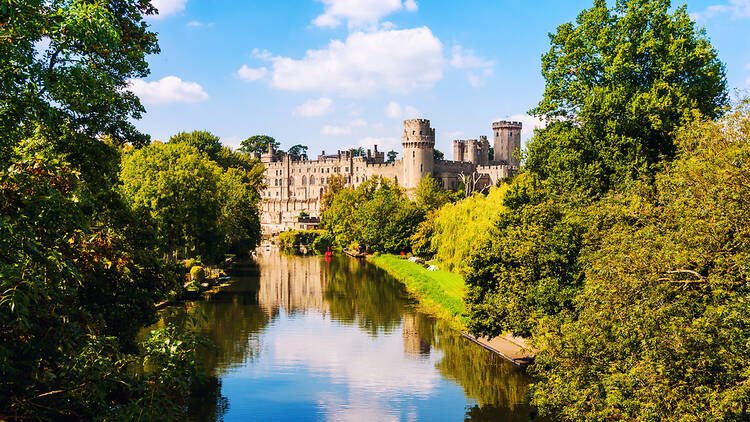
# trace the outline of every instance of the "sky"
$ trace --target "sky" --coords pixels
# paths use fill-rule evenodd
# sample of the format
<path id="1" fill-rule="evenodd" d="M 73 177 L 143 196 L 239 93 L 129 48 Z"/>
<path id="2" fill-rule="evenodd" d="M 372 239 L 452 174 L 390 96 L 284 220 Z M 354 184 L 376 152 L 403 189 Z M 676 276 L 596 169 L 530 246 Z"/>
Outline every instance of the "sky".
<path id="1" fill-rule="evenodd" d="M 428 118 L 436 132 L 436 148 L 452 156 L 452 139 L 473 139 L 491 135 L 491 122 L 504 119 L 524 122 L 524 143 L 539 123 L 526 114 L 541 98 L 544 88 L 540 58 L 549 48 L 549 33 L 563 23 L 574 21 L 580 11 L 591 6 L 594 0 L 460 0 L 295 0 L 273 1 L 241 0 L 151 0 L 160 13 L 147 21 L 158 35 L 161 53 L 149 57 L 151 76 L 130 81 L 130 89 L 140 97 L 148 112 L 135 125 L 156 140 L 165 140 L 179 131 L 208 130 L 221 138 L 222 143 L 235 148 L 247 137 L 260 134 L 274 136 L 284 150 L 296 144 L 309 145 L 309 156 L 358 146 L 400 151 L 400 138 L 404 118 Z M 686 6 L 699 27 L 703 27 L 726 67 L 728 85 L 733 94 L 750 91 L 750 0 L 692 0 Z"/>

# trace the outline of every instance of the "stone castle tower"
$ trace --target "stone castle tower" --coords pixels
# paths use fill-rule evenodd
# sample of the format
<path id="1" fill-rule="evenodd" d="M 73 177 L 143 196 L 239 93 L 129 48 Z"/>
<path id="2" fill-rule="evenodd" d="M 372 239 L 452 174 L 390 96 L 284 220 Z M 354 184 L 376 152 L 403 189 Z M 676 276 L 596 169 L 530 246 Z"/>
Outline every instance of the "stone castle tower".
<path id="1" fill-rule="evenodd" d="M 492 124 L 494 135 L 494 161 L 506 163 L 516 168 L 520 166 L 519 160 L 514 157 L 515 152 L 521 148 L 521 137 L 522 123 L 518 122 L 504 121 L 499 121 Z"/>
<path id="2" fill-rule="evenodd" d="M 489 165 L 489 143 L 486 136 L 481 136 L 479 140 L 474 139 L 464 140 L 453 140 L 453 157 L 455 161 L 462 162 L 469 162 L 476 165 Z"/>
<path id="3" fill-rule="evenodd" d="M 434 164 L 435 130 L 430 127 L 430 121 L 426 119 L 414 119 L 404 121 L 404 131 L 402 139 L 403 153 L 403 180 L 398 182 L 406 189 L 414 189 L 422 178 L 422 177 L 433 172 Z"/>

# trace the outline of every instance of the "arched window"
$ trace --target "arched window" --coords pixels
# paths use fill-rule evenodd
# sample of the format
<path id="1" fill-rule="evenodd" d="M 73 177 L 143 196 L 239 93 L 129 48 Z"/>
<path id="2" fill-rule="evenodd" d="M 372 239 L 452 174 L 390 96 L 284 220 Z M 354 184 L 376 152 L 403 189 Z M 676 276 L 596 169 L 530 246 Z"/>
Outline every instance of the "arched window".
<path id="1" fill-rule="evenodd" d="M 289 177 L 289 184 L 290 186 L 294 185 L 294 177 Z"/>
<path id="2" fill-rule="evenodd" d="M 302 179 L 301 181 L 302 185 L 306 185 L 306 176 L 305 177 L 303 174 Z"/>
<path id="3" fill-rule="evenodd" d="M 310 179 L 310 183 L 311 185 L 315 184 L 315 180 L 314 176 L 311 176 Z"/>

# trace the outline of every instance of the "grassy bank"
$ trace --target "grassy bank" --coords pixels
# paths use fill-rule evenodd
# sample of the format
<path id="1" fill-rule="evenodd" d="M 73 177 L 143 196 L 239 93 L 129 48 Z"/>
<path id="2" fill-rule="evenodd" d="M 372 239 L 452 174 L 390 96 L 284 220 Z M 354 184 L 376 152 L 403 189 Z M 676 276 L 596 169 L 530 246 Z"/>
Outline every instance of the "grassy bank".
<path id="1" fill-rule="evenodd" d="M 384 270 L 404 284 L 409 292 L 419 300 L 421 310 L 438 317 L 448 320 L 457 328 L 463 328 L 464 324 L 461 319 L 464 308 L 463 299 L 466 289 L 465 283 L 460 275 L 443 270 L 429 271 L 420 265 L 407 260 L 395 255 L 380 255 L 367 258 L 370 262 Z"/>

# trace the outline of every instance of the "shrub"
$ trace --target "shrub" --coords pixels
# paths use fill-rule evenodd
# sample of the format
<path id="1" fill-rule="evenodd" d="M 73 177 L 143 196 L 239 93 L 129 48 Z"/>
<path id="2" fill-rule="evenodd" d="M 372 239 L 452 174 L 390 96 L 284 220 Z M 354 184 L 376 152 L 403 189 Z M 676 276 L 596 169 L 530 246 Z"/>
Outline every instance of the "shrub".
<path id="1" fill-rule="evenodd" d="M 324 254 L 327 250 L 333 246 L 333 238 L 331 234 L 327 231 L 323 231 L 320 235 L 316 237 L 312 244 L 312 247 L 315 252 L 319 254 Z"/>
<path id="2" fill-rule="evenodd" d="M 191 279 L 193 281 L 197 283 L 201 283 L 205 281 L 206 275 L 205 269 L 203 267 L 199 266 L 193 266 L 190 271 Z"/>

